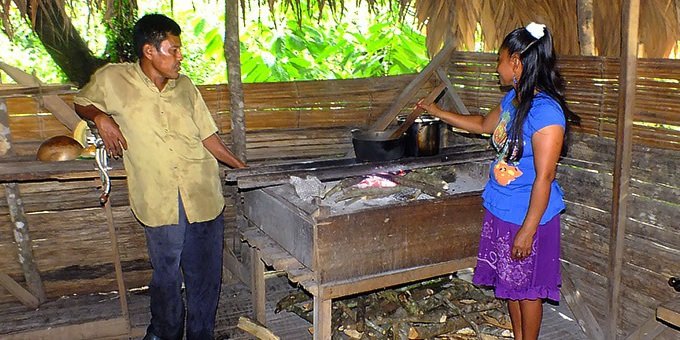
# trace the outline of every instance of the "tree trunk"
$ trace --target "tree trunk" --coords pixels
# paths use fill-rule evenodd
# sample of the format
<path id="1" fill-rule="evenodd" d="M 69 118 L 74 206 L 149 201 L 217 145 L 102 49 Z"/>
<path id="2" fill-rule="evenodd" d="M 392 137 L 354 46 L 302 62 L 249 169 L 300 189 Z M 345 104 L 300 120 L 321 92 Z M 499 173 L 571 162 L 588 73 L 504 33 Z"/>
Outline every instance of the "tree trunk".
<path id="1" fill-rule="evenodd" d="M 227 0 L 225 6 L 225 56 L 227 61 L 228 77 L 228 86 L 230 95 L 232 150 L 237 157 L 245 162 L 246 160 L 246 142 L 243 87 L 241 77 L 240 46 L 238 24 L 239 17 L 238 8 L 238 4 L 239 0 Z"/>
<path id="2" fill-rule="evenodd" d="M 593 19 L 593 0 L 577 0 L 577 8 L 578 30 L 580 50 L 581 55 L 588 56 L 593 56 L 595 53 Z"/>
<path id="3" fill-rule="evenodd" d="M 95 70 L 107 62 L 94 56 L 67 17 L 63 15 L 56 0 L 46 0 L 40 1 L 40 7 L 31 15 L 33 9 L 27 4 L 14 0 L 17 6 L 33 24 L 33 29 L 55 62 L 76 86 L 81 87 L 87 83 Z"/>

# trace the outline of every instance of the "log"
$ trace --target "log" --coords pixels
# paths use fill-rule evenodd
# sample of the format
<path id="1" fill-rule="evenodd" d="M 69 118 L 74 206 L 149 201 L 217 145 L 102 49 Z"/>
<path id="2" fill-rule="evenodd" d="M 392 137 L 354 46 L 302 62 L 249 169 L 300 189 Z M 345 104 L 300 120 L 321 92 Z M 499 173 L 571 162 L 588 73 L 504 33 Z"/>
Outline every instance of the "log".
<path id="1" fill-rule="evenodd" d="M 4 273 L 0 273 L 0 285 L 9 291 L 13 295 L 23 304 L 28 307 L 35 309 L 41 304 L 38 299 L 20 285 L 10 277 Z"/>
<path id="2" fill-rule="evenodd" d="M 28 223 L 24 212 L 23 205 L 17 183 L 6 183 L 4 186 L 12 223 L 14 236 L 18 250 L 19 261 L 22 267 L 28 289 L 38 300 L 41 303 L 46 300 L 43 284 L 37 267 L 35 263 L 32 248 L 32 244 L 28 229 Z"/>
<path id="3" fill-rule="evenodd" d="M 246 317 L 240 316 L 237 326 L 240 329 L 256 337 L 261 340 L 279 340 L 280 338 L 274 334 L 271 330 L 253 321 Z"/>

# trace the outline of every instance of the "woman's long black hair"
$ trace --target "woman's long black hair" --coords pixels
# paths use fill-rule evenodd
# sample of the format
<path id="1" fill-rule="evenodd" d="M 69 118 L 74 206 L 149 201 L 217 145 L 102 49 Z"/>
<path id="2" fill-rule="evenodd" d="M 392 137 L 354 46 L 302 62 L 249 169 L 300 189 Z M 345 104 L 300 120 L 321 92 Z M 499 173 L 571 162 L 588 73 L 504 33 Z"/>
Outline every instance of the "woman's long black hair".
<path id="1" fill-rule="evenodd" d="M 556 66 L 556 58 L 552 38 L 548 29 L 544 28 L 544 36 L 537 40 L 526 28 L 522 27 L 514 30 L 505 37 L 501 45 L 501 50 L 507 49 L 509 57 L 517 53 L 523 66 L 521 78 L 517 80 L 517 93 L 518 105 L 516 115 L 512 122 L 508 132 L 508 150 L 505 160 L 509 162 L 515 162 L 521 158 L 523 151 L 523 125 L 526 120 L 537 89 L 558 101 L 563 111 L 567 122 L 565 130 L 565 139 L 562 149 L 562 155 L 566 154 L 567 144 L 568 128 L 570 124 L 579 124 L 580 118 L 569 109 L 563 94 L 564 82 Z"/>

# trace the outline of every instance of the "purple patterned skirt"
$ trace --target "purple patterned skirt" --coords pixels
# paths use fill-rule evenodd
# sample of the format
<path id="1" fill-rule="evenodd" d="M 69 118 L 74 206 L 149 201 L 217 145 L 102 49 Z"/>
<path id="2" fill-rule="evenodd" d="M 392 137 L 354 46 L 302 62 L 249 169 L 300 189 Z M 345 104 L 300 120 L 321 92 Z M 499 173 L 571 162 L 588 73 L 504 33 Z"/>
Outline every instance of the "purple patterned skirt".
<path id="1" fill-rule="evenodd" d="M 512 260 L 510 253 L 514 238 L 521 226 L 504 221 L 496 217 L 485 209 L 477 261 L 472 283 L 483 286 L 490 286 L 494 288 L 496 297 L 502 299 L 520 300 L 527 299 L 548 299 L 559 302 L 560 296 L 561 274 L 560 265 L 560 216 L 557 215 L 545 224 L 538 227 L 532 246 L 532 254 L 527 258 L 520 260 Z"/>

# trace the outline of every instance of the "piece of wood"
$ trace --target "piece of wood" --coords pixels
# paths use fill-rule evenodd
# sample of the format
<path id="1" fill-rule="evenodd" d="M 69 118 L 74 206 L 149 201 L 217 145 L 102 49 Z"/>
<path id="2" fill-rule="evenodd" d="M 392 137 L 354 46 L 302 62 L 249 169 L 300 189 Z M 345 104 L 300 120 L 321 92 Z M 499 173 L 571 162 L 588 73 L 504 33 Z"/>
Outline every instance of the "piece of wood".
<path id="1" fill-rule="evenodd" d="M 129 323 L 126 319 L 121 318 L 103 320 L 88 322 L 80 324 L 54 327 L 17 333 L 2 335 L 3 340 L 47 339 L 63 339 L 82 340 L 95 339 L 118 338 L 126 338 L 130 336 L 130 332 L 128 331 Z"/>
<path id="2" fill-rule="evenodd" d="M 262 324 L 265 324 L 266 320 L 266 313 L 265 304 L 266 300 L 265 291 L 265 282 L 264 273 L 265 269 L 258 250 L 257 248 L 251 247 L 249 252 L 250 256 L 251 272 L 251 290 L 254 316 L 256 320 Z"/>
<path id="3" fill-rule="evenodd" d="M 279 340 L 281 337 L 276 336 L 272 331 L 265 327 L 259 324 L 244 316 L 240 316 L 238 322 L 237 327 L 242 330 L 254 336 L 258 339 L 263 340 Z"/>
<path id="4" fill-rule="evenodd" d="M 129 311 L 127 299 L 127 291 L 123 275 L 119 248 L 118 245 L 118 235 L 114 223 L 114 219 L 111 207 L 111 201 L 109 198 L 104 204 L 103 208 L 106 218 L 110 242 L 112 250 L 112 260 L 118 289 L 120 306 L 123 319 L 128 320 L 128 333 L 130 330 L 129 315 Z"/>
<path id="5" fill-rule="evenodd" d="M 439 52 L 434 56 L 429 64 L 419 73 L 417 77 L 413 79 L 393 102 L 387 111 L 372 124 L 370 130 L 380 131 L 384 131 L 396 117 L 404 106 L 408 103 L 417 92 L 428 80 L 436 70 L 449 60 L 450 56 L 454 49 L 454 44 L 448 41 Z"/>
<path id="6" fill-rule="evenodd" d="M 81 120 L 76 113 L 74 109 L 63 101 L 59 96 L 47 94 L 49 95 L 40 95 L 33 98 L 39 101 L 41 105 L 47 109 L 61 122 L 72 132 L 76 126 Z M 13 78 L 18 83 L 22 85 L 35 86 L 39 87 L 43 85 L 41 81 L 38 78 L 10 65 L 0 62 L 0 68 Z"/>
<path id="7" fill-rule="evenodd" d="M 647 321 L 626 337 L 626 340 L 641 340 L 656 339 L 664 330 L 668 328 L 667 326 L 657 320 L 656 317 L 650 317 Z"/>
<path id="8" fill-rule="evenodd" d="M 443 68 L 437 69 L 437 74 L 441 80 L 446 86 L 447 90 L 447 95 L 452 101 L 454 105 L 455 112 L 469 116 L 470 112 L 464 103 L 462 99 L 455 90 L 453 85 L 450 80 L 447 72 Z"/>
<path id="9" fill-rule="evenodd" d="M 225 10 L 227 14 L 225 17 L 225 31 L 226 35 L 224 47 L 225 55 L 227 59 L 228 81 L 229 94 L 230 98 L 232 151 L 237 158 L 245 162 L 247 158 L 246 153 L 246 126 L 244 96 L 241 69 L 239 31 L 239 1 L 230 1 L 225 4 Z"/>
<path id="10" fill-rule="evenodd" d="M 332 329 L 332 300 L 320 297 L 315 295 L 313 299 L 314 306 L 313 313 L 313 318 L 314 322 L 313 327 L 313 340 L 326 340 L 331 339 Z"/>
<path id="11" fill-rule="evenodd" d="M 32 181 L 54 179 L 99 178 L 99 174 L 93 160 L 74 160 L 72 161 L 51 162 L 29 161 L 3 162 L 3 166 L 0 169 L 0 182 L 13 182 Z M 113 169 L 109 171 L 111 177 L 117 177 L 124 176 L 124 168 L 121 159 L 114 161 L 109 161 L 109 166 Z"/>
<path id="12" fill-rule="evenodd" d="M 576 288 L 564 265 L 562 265 L 562 283 L 561 292 L 568 306 L 577 320 L 579 325 L 589 339 L 599 340 L 604 339 L 604 335 L 599 324 L 593 315 L 588 305 L 584 300 L 580 292 Z"/>
<path id="13" fill-rule="evenodd" d="M 0 97 L 0 159 L 14 156 L 15 153 L 12 147 L 13 142 L 12 140 L 8 114 L 6 102 L 4 98 Z"/>
<path id="14" fill-rule="evenodd" d="M 616 148 L 613 179 L 614 183 L 613 188 L 612 223 L 609 242 L 609 259 L 610 263 L 608 275 L 609 280 L 608 289 L 608 316 L 604 334 L 607 339 L 616 339 L 619 325 L 621 302 L 621 280 L 622 266 L 625 247 L 626 226 L 628 209 L 630 173 L 632 158 L 632 131 L 635 106 L 637 69 L 638 35 L 640 7 L 640 0 L 625 0 L 622 5 L 622 66 L 620 72 L 618 111 L 617 117 Z"/>
<path id="15" fill-rule="evenodd" d="M 35 309 L 39 307 L 40 303 L 37 298 L 25 289 L 9 276 L 3 273 L 0 273 L 0 285 L 6 289 L 20 301 L 21 303 L 30 308 Z"/>
<path id="16" fill-rule="evenodd" d="M 408 169 L 415 169 L 439 165 L 451 165 L 490 159 L 493 155 L 489 150 L 457 151 L 448 152 L 447 150 L 443 150 L 440 154 L 432 156 L 412 158 L 407 158 L 393 161 L 379 162 L 371 162 L 352 164 L 340 167 L 333 166 L 325 167 L 316 167 L 312 169 L 304 169 L 261 174 L 240 176 L 235 174 L 233 175 L 237 182 L 237 186 L 241 189 L 249 189 L 260 188 L 288 183 L 291 176 L 296 176 L 302 178 L 309 176 L 314 176 L 323 181 L 339 180 L 348 177 L 383 172 L 390 172 Z"/>
<path id="17" fill-rule="evenodd" d="M 595 48 L 594 39 L 593 12 L 594 14 L 593 0 L 577 0 L 577 9 L 578 31 L 580 54 L 586 56 L 590 56 L 594 55 Z"/>
<path id="18" fill-rule="evenodd" d="M 5 183 L 4 188 L 12 223 L 14 236 L 18 253 L 18 259 L 23 271 L 27 287 L 33 296 L 41 303 L 46 300 L 45 292 L 40 274 L 34 259 L 31 237 L 30 236 L 28 222 L 24 210 L 20 192 L 17 183 Z"/>
<path id="19" fill-rule="evenodd" d="M 680 299 L 676 298 L 668 302 L 663 304 L 657 308 L 656 313 L 657 318 L 677 327 L 680 327 Z"/>
<path id="20" fill-rule="evenodd" d="M 396 139 L 397 138 L 406 132 L 406 131 L 425 110 L 417 105 L 406 117 L 404 121 L 394 129 L 392 133 L 389 134 L 388 140 Z M 437 101 L 437 100 L 447 88 L 445 82 L 436 87 L 429 93 L 427 97 L 423 99 L 423 103 L 430 104 Z"/>
<path id="21" fill-rule="evenodd" d="M 240 262 L 232 250 L 227 246 L 225 246 L 223 255 L 224 261 L 223 267 L 234 275 L 238 280 L 247 285 L 251 284 L 250 283 L 250 273 L 248 269 Z"/>

